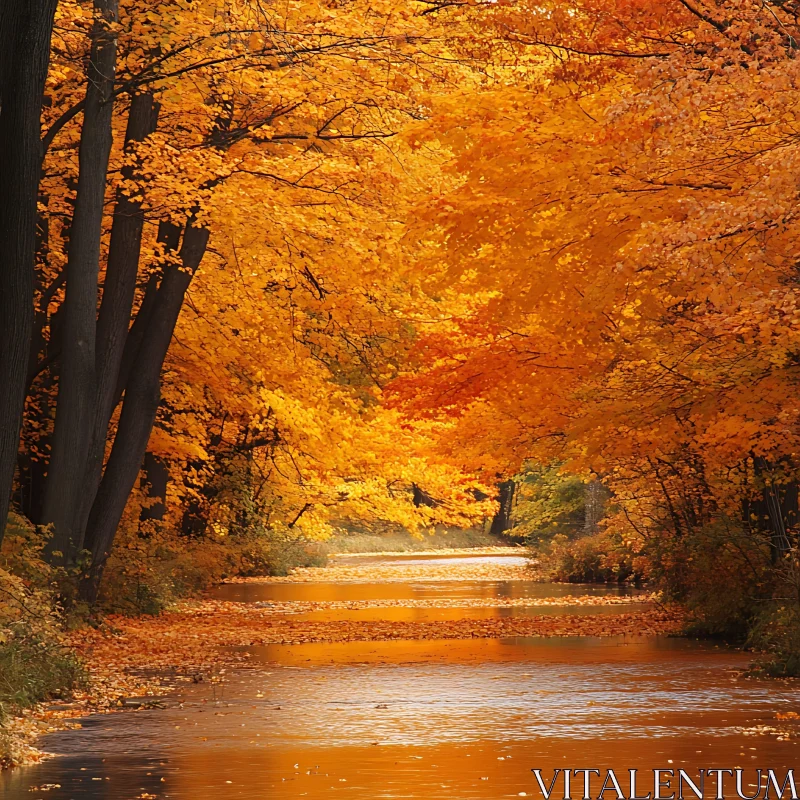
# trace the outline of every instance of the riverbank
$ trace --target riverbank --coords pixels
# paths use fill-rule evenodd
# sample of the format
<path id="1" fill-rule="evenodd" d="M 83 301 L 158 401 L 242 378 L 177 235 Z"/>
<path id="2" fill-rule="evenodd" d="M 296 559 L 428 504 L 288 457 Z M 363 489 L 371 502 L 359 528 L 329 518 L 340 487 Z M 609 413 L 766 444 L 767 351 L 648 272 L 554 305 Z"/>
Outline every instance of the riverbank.
<path id="1" fill-rule="evenodd" d="M 655 606 L 650 595 L 588 594 L 582 586 L 554 586 L 561 594 L 530 596 L 525 595 L 540 585 L 533 583 L 527 560 L 494 548 L 486 552 L 431 551 L 401 558 L 349 555 L 325 568 L 296 570 L 290 577 L 242 580 L 226 588 L 272 592 L 362 593 L 377 586 L 402 595 L 401 586 L 415 586 L 433 596 L 363 597 L 344 599 L 289 599 L 251 602 L 208 598 L 180 603 L 157 617 L 108 616 L 100 626 L 71 632 L 67 640 L 88 667 L 91 687 L 66 702 L 41 705 L 12 720 L 4 733 L 12 740 L 10 764 L 31 764 L 44 756 L 33 744 L 42 735 L 74 724 L 75 718 L 153 705 L 148 699 L 165 695 L 188 683 L 222 682 L 229 669 L 249 665 L 251 647 L 321 643 L 460 640 L 503 640 L 521 637 L 631 637 L 675 635 L 685 622 L 681 611 Z M 389 618 L 399 610 L 415 614 L 441 614 L 444 618 Z M 370 614 L 378 618 L 358 618 L 358 614 Z M 510 615 L 480 617 L 485 613 Z M 512 596 L 524 587 L 523 596 Z"/>
<path id="2" fill-rule="evenodd" d="M 101 628 L 76 632 L 71 638 L 73 646 L 87 664 L 91 678 L 91 689 L 77 694 L 68 702 L 43 704 L 10 721 L 6 734 L 14 740 L 9 766 L 35 763 L 45 756 L 34 744 L 42 735 L 71 726 L 76 717 L 149 707 L 146 698 L 159 698 L 185 682 L 220 682 L 228 668 L 247 665 L 250 656 L 242 648 L 275 644 L 292 645 L 315 643 L 487 639 L 507 639 L 517 637 L 632 637 L 674 635 L 680 631 L 684 620 L 680 611 L 655 609 L 641 612 L 610 615 L 578 615 L 522 619 L 466 620 L 439 622 L 313 622 L 278 618 L 282 611 L 241 607 L 245 604 L 210 602 L 184 605 L 156 618 L 109 618 Z M 586 605 L 618 604 L 613 597 L 606 603 L 593 596 Z M 558 606 L 560 598 L 551 598 L 541 605 Z"/>

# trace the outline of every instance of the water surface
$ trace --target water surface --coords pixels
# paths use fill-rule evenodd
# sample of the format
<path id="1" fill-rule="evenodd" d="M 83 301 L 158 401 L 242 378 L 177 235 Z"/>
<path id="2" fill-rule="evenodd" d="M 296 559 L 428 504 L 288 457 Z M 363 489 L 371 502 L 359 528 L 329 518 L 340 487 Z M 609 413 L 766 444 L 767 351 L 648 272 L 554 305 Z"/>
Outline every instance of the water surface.
<path id="1" fill-rule="evenodd" d="M 657 767 L 798 767 L 796 742 L 746 734 L 755 725 L 774 724 L 776 711 L 800 711 L 795 684 L 740 678 L 748 659 L 741 653 L 687 640 L 634 637 L 628 638 L 523 638 L 502 640 L 362 642 L 250 648 L 252 667 L 233 671 L 223 686 L 189 685 L 168 709 L 89 717 L 81 730 L 50 735 L 43 744 L 61 757 L 2 777 L 5 798 L 85 798 L 89 800 L 133 798 L 144 793 L 184 800 L 331 798 L 483 798 L 539 796 L 530 768 L 587 767 L 652 770 Z M 473 586 L 391 585 L 392 596 L 420 596 L 418 592 L 462 592 L 459 597 L 483 596 L 499 587 L 478 582 Z M 307 598 L 337 592 L 337 599 L 360 597 L 366 585 L 281 584 Z M 57 782 L 61 787 L 42 794 L 30 788 Z M 503 591 L 532 592 L 531 586 L 508 586 Z M 583 594 L 571 585 L 567 594 Z"/>

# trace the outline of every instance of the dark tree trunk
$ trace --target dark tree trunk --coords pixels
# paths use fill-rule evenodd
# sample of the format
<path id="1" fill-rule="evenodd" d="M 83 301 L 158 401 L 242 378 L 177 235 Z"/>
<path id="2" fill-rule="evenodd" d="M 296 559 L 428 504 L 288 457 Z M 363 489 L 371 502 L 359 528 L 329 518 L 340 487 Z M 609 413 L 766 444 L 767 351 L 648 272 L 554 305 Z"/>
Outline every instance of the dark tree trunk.
<path id="1" fill-rule="evenodd" d="M 416 483 L 412 483 L 412 501 L 415 507 L 423 507 L 421 506 L 435 508 L 441 505 L 441 501 L 434 498 L 424 490 L 419 487 Z"/>
<path id="2" fill-rule="evenodd" d="M 789 535 L 792 525 L 796 522 L 798 513 L 798 496 L 797 485 L 794 481 L 783 484 L 776 483 L 773 477 L 774 467 L 765 458 L 753 455 L 754 473 L 763 483 L 761 497 L 749 504 L 748 514 L 756 517 L 757 528 L 770 534 L 771 555 L 773 563 L 777 563 L 792 547 Z"/>
<path id="3" fill-rule="evenodd" d="M 599 529 L 599 525 L 603 517 L 604 510 L 603 493 L 603 488 L 601 483 L 596 480 L 590 480 L 586 485 L 584 491 L 584 520 L 583 533 L 588 536 L 596 534 Z"/>
<path id="4" fill-rule="evenodd" d="M 57 0 L 1 0 L 0 5 L 0 544 L 4 534 L 19 443 L 19 436 L 25 395 L 33 315 L 34 266 L 35 262 L 38 188 L 41 166 L 41 112 L 43 91 L 50 55 L 50 43 Z"/>
<path id="5" fill-rule="evenodd" d="M 112 119 L 117 44 L 114 26 L 118 19 L 118 0 L 95 0 L 94 6 L 97 16 L 92 32 L 92 44 L 87 72 L 87 89 L 79 153 L 79 177 L 75 211 L 71 229 L 66 282 L 64 339 L 59 376 L 58 401 L 44 506 L 44 521 L 54 525 L 54 535 L 48 547 L 51 556 L 60 553 L 63 560 L 70 561 L 82 545 L 82 532 L 77 527 L 96 392 L 96 341 L 98 278 L 104 204 L 109 157 L 113 142 Z"/>
<path id="6" fill-rule="evenodd" d="M 511 516 L 513 505 L 515 485 L 514 480 L 507 480 L 498 485 L 499 494 L 497 498 L 499 505 L 498 509 L 492 521 L 490 529 L 490 533 L 494 535 L 499 535 L 510 529 L 511 525 Z"/>
<path id="7" fill-rule="evenodd" d="M 168 265 L 157 294 L 151 318 L 127 383 L 118 427 L 111 453 L 90 515 L 85 544 L 92 551 L 92 566 L 81 586 L 81 596 L 90 603 L 95 602 L 103 572 L 127 501 L 140 470 L 159 404 L 161 371 L 181 309 L 186 291 L 205 253 L 209 237 L 208 229 L 192 226 L 191 219 L 185 229 L 180 255 L 182 266 Z"/>
<path id="8" fill-rule="evenodd" d="M 119 403 L 137 359 L 139 350 L 149 329 L 158 294 L 159 282 L 159 275 L 155 273 L 149 277 L 145 290 L 143 298 L 135 319 L 129 331 L 125 342 L 114 395 L 113 408 Z M 163 222 L 159 224 L 158 241 L 163 247 L 166 254 L 172 254 L 177 250 L 180 243 L 181 231 L 180 227 L 169 222 Z"/>
<path id="9" fill-rule="evenodd" d="M 144 222 L 144 213 L 141 201 L 129 198 L 121 187 L 117 193 L 102 300 L 97 323 L 96 372 L 95 397 L 80 507 L 76 517 L 75 529 L 82 542 L 91 507 L 101 480 L 109 424 L 117 399 L 117 385 L 130 322 L 137 280 Z M 151 94 L 138 94 L 132 98 L 126 134 L 126 150 L 130 153 L 134 146 L 155 131 L 159 109 Z M 129 180 L 135 176 L 135 169 L 131 164 L 122 169 L 122 179 Z"/>
<path id="10" fill-rule="evenodd" d="M 140 521 L 163 521 L 166 513 L 166 495 L 169 477 L 169 472 L 167 464 L 164 460 L 147 451 L 144 458 L 144 486 L 149 503 L 146 507 L 143 507 L 140 513 Z"/>

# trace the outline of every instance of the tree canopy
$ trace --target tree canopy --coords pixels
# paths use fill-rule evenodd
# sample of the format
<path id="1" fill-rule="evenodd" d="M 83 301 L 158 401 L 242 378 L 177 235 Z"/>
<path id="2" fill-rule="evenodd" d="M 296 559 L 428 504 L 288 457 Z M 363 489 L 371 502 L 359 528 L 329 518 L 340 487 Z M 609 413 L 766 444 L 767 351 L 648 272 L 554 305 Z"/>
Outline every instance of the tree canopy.
<path id="1" fill-rule="evenodd" d="M 632 541 L 684 534 L 723 517 L 744 519 L 778 556 L 792 548 L 797 502 L 798 237 L 796 187 L 799 8 L 794 2 L 605 0 L 466 2 L 171 0 L 160 3 L 63 0 L 31 24 L 42 39 L 54 23 L 49 71 L 41 89 L 40 170 L 13 177 L 26 234 L 6 278 L 25 311 L 15 324 L 16 345 L 0 352 L 0 375 L 7 376 L 0 476 L 17 509 L 50 532 L 49 558 L 72 563 L 89 554 L 83 592 L 92 599 L 122 519 L 149 507 L 186 535 L 223 535 L 254 520 L 322 537 L 341 519 L 382 520 L 412 528 L 472 524 L 495 514 L 497 487 L 532 462 L 600 479 L 612 494 L 610 526 Z M 14 55 L 32 62 L 32 92 L 43 79 L 41 52 Z M 22 125 L 3 102 L 0 125 Z M 2 17 L 0 36 L 11 36 L 11 15 Z"/>

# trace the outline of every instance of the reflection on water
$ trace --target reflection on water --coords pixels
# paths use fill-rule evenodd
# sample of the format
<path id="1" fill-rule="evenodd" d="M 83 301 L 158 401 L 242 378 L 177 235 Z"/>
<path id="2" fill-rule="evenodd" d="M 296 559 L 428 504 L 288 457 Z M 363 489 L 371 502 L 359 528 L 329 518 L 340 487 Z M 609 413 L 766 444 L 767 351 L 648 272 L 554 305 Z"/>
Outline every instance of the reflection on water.
<path id="1" fill-rule="evenodd" d="M 337 566 L 360 566 L 370 564 L 379 564 L 383 566 L 415 566 L 430 567 L 455 565 L 459 567 L 473 565 L 488 566 L 486 565 L 527 566 L 530 558 L 524 556 L 509 554 L 475 556 L 460 554 L 442 556 L 428 553 L 410 553 L 405 555 L 386 556 L 372 555 L 349 556 L 345 555 L 336 556 L 331 559 L 331 563 Z"/>
<path id="2" fill-rule="evenodd" d="M 0 778 L 8 800 L 36 798 L 107 800 L 153 794 L 159 797 L 192 800 L 331 798 L 465 798 L 539 797 L 530 768 L 589 767 L 624 769 L 797 766 L 795 742 L 744 735 L 742 728 L 773 721 L 776 711 L 800 710 L 792 684 L 751 681 L 736 676 L 748 660 L 741 653 L 675 639 L 521 639 L 504 640 L 364 642 L 251 648 L 253 668 L 234 672 L 224 686 L 191 685 L 172 708 L 89 718 L 82 730 L 51 735 L 44 744 L 63 757 Z M 62 785 L 44 795 L 28 790 L 50 782 Z"/>
<path id="3" fill-rule="evenodd" d="M 347 609 L 323 610 L 290 614 L 293 620 L 323 621 L 340 620 L 367 621 L 385 620 L 405 622 L 453 621 L 467 619 L 503 619 L 549 615 L 560 615 L 571 614 L 590 615 L 597 614 L 601 615 L 640 612 L 652 607 L 643 603 L 628 603 L 619 605 L 595 606 L 580 605 L 562 606 L 492 607 L 415 608 L 403 607 L 379 607 L 360 609 Z"/>
<path id="4" fill-rule="evenodd" d="M 436 642 L 387 642 L 266 647 L 256 650 L 257 668 L 238 671 L 221 690 L 201 685 L 187 690 L 182 708 L 91 718 L 82 731 L 51 735 L 46 745 L 65 757 L 6 777 L 6 798 L 31 798 L 30 785 L 61 783 L 46 797 L 131 798 L 144 791 L 173 799 L 324 797 L 334 790 L 356 798 L 495 798 L 535 792 L 529 769 L 570 765 L 650 769 L 672 763 L 682 767 L 750 765 L 782 767 L 796 762 L 796 744 L 742 735 L 740 728 L 771 720 L 776 710 L 798 709 L 795 692 L 780 684 L 735 679 L 735 671 L 746 662 L 740 654 L 677 640 L 518 639 L 502 641 Z"/>
<path id="5" fill-rule="evenodd" d="M 239 602 L 333 601 L 352 600 L 418 600 L 437 599 L 442 600 L 482 598 L 535 598 L 585 595 L 600 596 L 628 594 L 629 589 L 615 585 L 596 585 L 545 583 L 538 583 L 531 580 L 426 582 L 421 580 L 417 582 L 371 583 L 237 583 L 218 585 L 211 595 L 216 599 Z"/>

